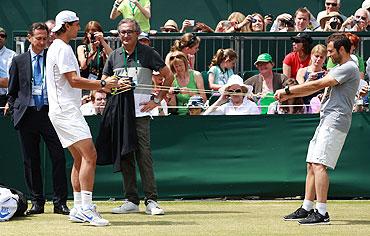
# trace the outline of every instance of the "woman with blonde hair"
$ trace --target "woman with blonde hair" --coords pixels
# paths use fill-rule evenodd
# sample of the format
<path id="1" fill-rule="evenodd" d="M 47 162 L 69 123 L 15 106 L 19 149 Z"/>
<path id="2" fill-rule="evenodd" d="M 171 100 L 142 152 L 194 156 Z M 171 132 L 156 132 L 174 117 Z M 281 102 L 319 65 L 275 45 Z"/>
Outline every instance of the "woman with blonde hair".
<path id="1" fill-rule="evenodd" d="M 185 54 L 181 52 L 174 52 L 170 58 L 170 66 L 171 70 L 174 74 L 174 80 L 172 86 L 174 86 L 170 89 L 169 93 L 173 95 L 169 103 L 170 106 L 179 106 L 178 111 L 178 115 L 184 115 L 188 114 L 188 110 L 187 105 L 190 98 L 195 95 L 198 95 L 202 97 L 203 101 L 206 101 L 207 99 L 205 94 L 203 80 L 201 74 L 197 71 L 191 69 L 188 64 L 188 60 Z"/>
<path id="2" fill-rule="evenodd" d="M 246 26 L 248 32 L 264 32 L 265 30 L 265 23 L 264 18 L 261 14 L 257 13 L 253 13 L 252 15 L 248 15 L 246 18 L 247 21 Z"/>
<path id="3" fill-rule="evenodd" d="M 174 52 L 180 51 L 181 52 L 185 54 L 188 60 L 188 64 L 191 69 L 194 69 L 195 65 L 195 55 L 199 49 L 200 42 L 200 38 L 194 33 L 185 33 L 180 39 L 175 41 L 170 51 L 167 55 L 165 59 L 165 61 L 166 65 L 170 67 L 170 58 Z"/>

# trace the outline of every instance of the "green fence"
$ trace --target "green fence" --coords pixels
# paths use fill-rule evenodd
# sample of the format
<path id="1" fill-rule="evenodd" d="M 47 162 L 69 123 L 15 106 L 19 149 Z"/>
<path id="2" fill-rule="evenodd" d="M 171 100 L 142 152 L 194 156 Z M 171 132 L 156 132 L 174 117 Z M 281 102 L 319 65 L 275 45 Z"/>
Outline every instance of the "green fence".
<path id="1" fill-rule="evenodd" d="M 296 196 L 304 194 L 305 168 L 305 157 L 308 144 L 319 121 L 318 115 L 261 115 L 257 116 L 241 116 L 155 117 L 152 121 L 152 127 L 151 132 L 153 155 L 160 199 L 195 198 L 234 196 L 240 197 L 249 196 L 259 196 L 264 198 Z M 331 181 L 329 196 L 338 198 L 351 197 L 370 197 L 370 161 L 368 157 L 370 152 L 370 113 L 354 113 L 352 125 L 335 172 L 330 171 Z M 1 143 L 2 151 L 0 155 L 0 182 L 25 190 L 19 144 L 16 133 L 11 127 L 9 119 L 2 119 L 0 125 L 3 136 Z M 122 185 L 120 173 L 112 173 L 112 166 L 98 166 L 95 181 L 95 196 L 103 200 L 111 197 L 122 198 Z M 45 182 L 45 192 L 50 200 L 52 194 L 51 181 L 51 169 L 49 159 L 44 151 L 45 164 L 43 168 L 43 174 Z M 99 117 L 86 117 L 95 137 L 99 127 Z M 67 172 L 69 173 L 72 165 L 71 158 L 68 154 Z"/>

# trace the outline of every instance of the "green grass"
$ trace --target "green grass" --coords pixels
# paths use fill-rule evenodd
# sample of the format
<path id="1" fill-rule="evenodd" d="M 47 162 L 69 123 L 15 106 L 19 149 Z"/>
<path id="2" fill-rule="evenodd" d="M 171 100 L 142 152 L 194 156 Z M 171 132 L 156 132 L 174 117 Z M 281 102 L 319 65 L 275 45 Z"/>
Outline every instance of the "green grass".
<path id="1" fill-rule="evenodd" d="M 177 201 L 159 202 L 165 210 L 165 216 L 149 216 L 144 213 L 144 205 L 140 205 L 140 213 L 125 215 L 115 215 L 110 213 L 111 208 L 118 206 L 119 202 L 97 202 L 98 208 L 103 217 L 110 221 L 111 225 L 107 227 L 93 227 L 86 223 L 81 224 L 68 222 L 65 216 L 52 214 L 52 204 L 46 204 L 45 214 L 21 218 L 15 218 L 8 222 L 0 222 L 0 235 L 54 235 L 116 235 L 144 235 L 148 236 L 159 235 L 259 235 L 370 235 L 370 201 L 329 201 L 329 211 L 331 219 L 331 226 L 300 226 L 295 222 L 286 222 L 281 219 L 283 215 L 290 213 L 300 205 L 301 201 L 279 201 Z"/>

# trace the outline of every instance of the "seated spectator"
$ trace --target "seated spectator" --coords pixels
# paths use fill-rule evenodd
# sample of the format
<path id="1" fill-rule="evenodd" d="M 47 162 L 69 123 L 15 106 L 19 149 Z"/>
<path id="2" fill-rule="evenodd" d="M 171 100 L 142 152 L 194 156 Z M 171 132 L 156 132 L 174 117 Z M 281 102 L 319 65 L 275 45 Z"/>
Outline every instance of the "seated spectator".
<path id="1" fill-rule="evenodd" d="M 138 41 L 142 44 L 149 46 L 151 46 L 151 42 L 149 38 L 149 35 L 147 33 L 143 32 L 142 31 L 138 37 Z"/>
<path id="2" fill-rule="evenodd" d="M 361 8 L 355 12 L 354 16 L 351 16 L 347 18 L 342 25 L 341 30 L 344 31 L 352 31 L 356 32 L 367 31 L 368 23 L 370 19 L 369 14 L 370 14 L 368 10 Z"/>
<path id="3" fill-rule="evenodd" d="M 187 105 L 190 98 L 195 95 L 198 95 L 202 97 L 205 102 L 207 99 L 204 90 L 203 78 L 200 73 L 189 68 L 188 62 L 187 58 L 185 54 L 181 52 L 174 52 L 170 58 L 170 66 L 171 70 L 174 74 L 173 86 L 170 90 L 171 94 L 177 93 L 176 95 L 176 99 L 172 99 L 168 102 L 170 106 L 179 106 L 178 111 L 177 109 L 179 115 L 184 115 L 188 114 L 188 110 Z"/>
<path id="4" fill-rule="evenodd" d="M 200 38 L 195 35 L 197 34 L 193 33 L 187 33 L 182 36 L 180 40 L 176 40 L 171 48 L 171 50 L 167 55 L 165 59 L 165 61 L 166 65 L 170 67 L 170 58 L 174 52 L 180 51 L 187 55 L 188 63 L 190 69 L 194 69 L 195 65 L 195 54 L 198 52 L 200 43 Z"/>
<path id="5" fill-rule="evenodd" d="M 153 98 L 158 96 L 160 92 L 163 88 L 162 86 L 164 85 L 164 79 L 160 74 L 158 71 L 153 71 L 152 74 L 152 79 L 154 87 L 153 86 L 152 95 L 154 96 Z M 167 104 L 171 96 L 168 94 L 161 100 L 160 105 L 160 107 L 155 108 L 151 111 L 153 111 L 152 114 L 154 116 L 158 116 L 158 115 L 162 116 L 164 115 L 168 115 L 168 109 Z M 158 110 L 158 112 L 155 112 L 154 110 Z"/>
<path id="6" fill-rule="evenodd" d="M 149 33 L 150 29 L 151 8 L 151 5 L 150 0 L 115 0 L 113 7 L 110 14 L 110 19 L 114 20 L 115 19 L 120 15 L 122 14 L 123 18 L 128 18 L 133 19 L 137 21 L 140 27 L 143 32 Z"/>
<path id="7" fill-rule="evenodd" d="M 296 79 L 299 84 L 310 81 L 320 79 L 326 75 L 326 72 L 323 66 L 326 60 L 327 53 L 326 46 L 325 46 L 321 44 L 317 44 L 311 51 L 311 61 L 309 66 L 302 68 L 298 70 Z M 304 104 L 309 105 L 311 101 L 311 99 L 322 94 L 325 91 L 320 91 L 318 92 L 308 96 L 304 97 Z M 306 110 L 307 108 L 307 113 L 313 113 L 311 107 L 307 105 Z M 317 98 L 320 100 L 320 97 Z"/>
<path id="8" fill-rule="evenodd" d="M 312 31 L 309 28 L 311 22 L 313 28 L 315 28 L 319 26 L 319 25 L 316 20 L 312 15 L 310 11 L 306 8 L 300 8 L 295 11 L 294 20 L 293 18 L 290 14 L 286 13 L 279 15 L 274 22 L 270 30 L 270 32 L 275 32 L 284 30 L 289 31 L 290 28 L 294 28 L 293 32 L 294 30 L 295 32 Z M 279 30 L 279 26 L 280 24 L 280 28 Z"/>
<path id="9" fill-rule="evenodd" d="M 236 52 L 233 49 L 230 48 L 226 49 L 219 49 L 213 57 L 210 66 L 208 73 L 209 87 L 213 90 L 218 92 L 219 88 L 226 84 L 230 76 L 234 75 L 233 68 L 234 67 L 236 62 L 237 56 Z"/>
<path id="10" fill-rule="evenodd" d="M 316 31 L 320 31 L 333 32 L 338 31 L 342 29 L 342 25 L 344 20 L 338 12 L 331 12 L 326 15 L 319 16 L 321 17 L 317 19 L 320 24 L 320 28 L 317 28 Z"/>
<path id="11" fill-rule="evenodd" d="M 83 36 L 82 44 L 77 47 L 77 53 L 79 64 L 80 64 L 81 74 L 82 77 L 87 78 L 94 80 L 100 80 L 102 76 L 102 72 L 107 58 L 112 51 L 110 47 L 104 39 L 103 30 L 99 22 L 95 21 L 89 21 L 85 27 L 84 38 Z"/>
<path id="12" fill-rule="evenodd" d="M 276 90 L 283 88 L 283 83 L 288 79 L 285 75 L 278 73 L 273 72 L 272 70 L 274 66 L 271 55 L 267 53 L 262 53 L 264 54 L 259 55 L 257 59 L 254 64 L 258 68 L 259 74 L 253 76 L 247 79 L 244 83 L 253 87 L 253 92 L 256 96 L 255 101 L 261 106 L 262 106 L 261 110 L 261 114 L 267 114 L 267 107 L 270 103 L 276 101 L 273 97 Z"/>
<path id="13" fill-rule="evenodd" d="M 274 102 L 269 105 L 268 110 L 268 114 L 304 114 L 305 112 L 305 107 L 304 105 L 303 98 L 299 97 L 295 97 L 287 100 L 281 103 L 277 101 Z M 284 82 L 283 87 L 288 86 L 297 85 L 298 83 L 297 81 L 291 78 L 290 78 Z"/>
<path id="14" fill-rule="evenodd" d="M 203 113 L 204 105 L 202 97 L 196 95 L 191 97 L 190 98 L 188 102 L 187 106 L 189 110 L 189 115 L 201 115 L 202 111 Z"/>
<path id="15" fill-rule="evenodd" d="M 55 38 L 55 33 L 50 30 L 55 27 L 55 21 L 52 19 L 50 19 L 45 22 L 45 23 L 47 26 L 49 30 L 49 37 L 47 45 L 47 48 L 51 45 Z"/>
<path id="16" fill-rule="evenodd" d="M 166 33 L 164 32 L 169 33 L 174 33 L 179 32 L 178 26 L 176 22 L 174 20 L 170 19 L 163 25 L 165 26 L 161 27 L 160 28 L 161 32 Z"/>
<path id="17" fill-rule="evenodd" d="M 360 80 L 360 81 L 357 94 L 356 93 L 355 103 L 353 108 L 353 112 L 368 112 L 369 108 L 368 96 L 369 88 L 368 83 L 364 80 Z"/>
<path id="18" fill-rule="evenodd" d="M 310 35 L 306 33 L 298 33 L 295 37 L 291 37 L 293 49 L 291 53 L 290 53 L 284 58 L 283 65 L 283 74 L 287 76 L 289 78 L 296 78 L 296 76 L 298 69 L 308 66 L 310 61 L 310 55 L 313 41 Z"/>
<path id="19" fill-rule="evenodd" d="M 360 73 L 360 77 L 363 81 L 365 74 L 365 66 L 363 58 L 355 54 L 354 54 L 357 48 L 358 48 L 359 42 L 362 40 L 357 35 L 349 32 L 346 32 L 345 35 L 347 36 L 351 43 L 351 48 L 350 50 L 351 58 L 357 65 L 359 69 Z M 331 57 L 329 57 L 327 64 L 327 69 L 329 70 L 337 65 L 335 63 L 334 64 Z"/>
<path id="20" fill-rule="evenodd" d="M 92 93 L 90 95 L 91 101 L 88 102 L 82 105 L 81 105 L 80 109 L 83 115 L 86 116 L 101 114 L 103 113 L 106 103 L 106 93 L 99 91 L 94 91 L 96 90 L 90 92 Z"/>
<path id="21" fill-rule="evenodd" d="M 340 5 L 340 0 L 325 0 L 325 10 L 318 13 L 317 17 L 316 18 L 319 22 L 319 18 L 320 19 L 332 12 L 338 12 L 343 20 L 346 20 L 346 16 L 340 14 L 340 9 L 341 3 Z"/>
<path id="22" fill-rule="evenodd" d="M 210 27 L 204 23 L 202 22 L 196 22 L 195 25 L 195 27 L 193 27 L 193 32 L 197 32 L 212 33 L 215 31 Z"/>
<path id="23" fill-rule="evenodd" d="M 218 100 L 207 109 L 202 115 L 245 115 L 260 114 L 257 105 L 249 99 L 252 93 L 252 86 L 243 84 L 243 79 L 237 75 L 231 76 L 226 84 L 220 88 L 221 95 Z"/>

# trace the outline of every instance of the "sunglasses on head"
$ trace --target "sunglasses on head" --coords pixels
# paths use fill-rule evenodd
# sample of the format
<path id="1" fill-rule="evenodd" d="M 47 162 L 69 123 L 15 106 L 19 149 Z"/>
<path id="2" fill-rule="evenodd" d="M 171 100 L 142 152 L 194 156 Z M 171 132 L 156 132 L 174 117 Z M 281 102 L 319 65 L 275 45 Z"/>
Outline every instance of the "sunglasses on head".
<path id="1" fill-rule="evenodd" d="M 331 3 L 327 2 L 326 3 L 325 2 L 326 6 L 330 6 L 330 5 L 334 7 L 335 7 L 339 4 L 335 3 Z"/>
<path id="2" fill-rule="evenodd" d="M 241 89 L 237 89 L 233 90 L 231 89 L 226 91 L 229 93 L 240 93 L 243 91 Z"/>
<path id="3" fill-rule="evenodd" d="M 186 45 L 186 47 L 190 47 L 191 46 L 197 41 L 197 37 L 195 33 L 192 33 L 192 37 L 191 38 Z"/>
<path id="4" fill-rule="evenodd" d="M 6 38 L 7 37 L 6 34 L 0 34 L 1 39 L 2 38 Z"/>

